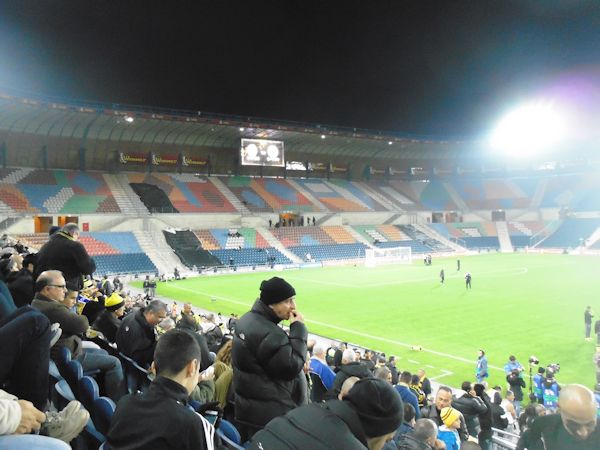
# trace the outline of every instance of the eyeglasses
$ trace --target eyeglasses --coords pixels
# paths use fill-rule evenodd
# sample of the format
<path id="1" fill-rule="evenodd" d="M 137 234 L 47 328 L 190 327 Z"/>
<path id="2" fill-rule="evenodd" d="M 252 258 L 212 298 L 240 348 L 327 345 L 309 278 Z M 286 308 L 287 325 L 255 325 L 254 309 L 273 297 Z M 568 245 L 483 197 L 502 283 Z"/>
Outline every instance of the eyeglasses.
<path id="1" fill-rule="evenodd" d="M 61 285 L 53 284 L 48 284 L 47 286 L 59 288 L 66 290 L 66 286 L 65 284 Z"/>

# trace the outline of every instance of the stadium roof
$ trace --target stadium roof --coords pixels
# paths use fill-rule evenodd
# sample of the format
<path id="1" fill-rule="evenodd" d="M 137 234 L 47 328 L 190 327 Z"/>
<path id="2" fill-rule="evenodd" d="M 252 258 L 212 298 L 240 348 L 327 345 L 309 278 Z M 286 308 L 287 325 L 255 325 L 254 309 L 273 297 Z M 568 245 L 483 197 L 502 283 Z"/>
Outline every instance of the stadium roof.
<path id="1" fill-rule="evenodd" d="M 81 139 L 83 147 L 87 138 L 111 141 L 145 143 L 154 145 L 171 144 L 189 147 L 239 148 L 241 138 L 262 138 L 280 140 L 285 142 L 287 152 L 306 154 L 371 158 L 408 159 L 425 159 L 455 157 L 462 153 L 472 142 L 433 140 L 425 137 L 353 128 L 335 127 L 312 124 L 181 110 L 123 105 L 96 104 L 40 97 L 28 98 L 6 92 L 0 92 L 0 132 L 33 134 Z"/>

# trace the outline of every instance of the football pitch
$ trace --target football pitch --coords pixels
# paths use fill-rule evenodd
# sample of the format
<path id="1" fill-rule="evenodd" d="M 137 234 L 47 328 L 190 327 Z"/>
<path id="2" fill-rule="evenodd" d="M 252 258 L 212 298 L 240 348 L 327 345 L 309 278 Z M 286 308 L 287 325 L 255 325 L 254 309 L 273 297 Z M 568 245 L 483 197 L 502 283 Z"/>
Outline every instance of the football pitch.
<path id="1" fill-rule="evenodd" d="M 424 367 L 431 379 L 457 386 L 464 380 L 473 380 L 478 349 L 485 349 L 490 365 L 490 385 L 505 385 L 503 367 L 512 353 L 526 368 L 529 355 L 536 355 L 543 365 L 560 362 L 559 384 L 578 382 L 593 388 L 595 380 L 595 370 L 592 360 L 595 349 L 595 336 L 592 329 L 592 342 L 584 341 L 583 311 L 590 304 L 600 320 L 600 258 L 585 256 L 516 254 L 486 254 L 461 258 L 461 271 L 457 271 L 455 258 L 435 259 L 430 267 L 417 260 L 410 265 L 395 265 L 372 268 L 349 266 L 200 277 L 158 284 L 158 294 L 180 301 L 188 301 L 195 305 L 227 316 L 231 313 L 246 313 L 258 295 L 261 280 L 277 275 L 286 279 L 295 287 L 298 310 L 303 313 L 310 332 L 399 356 L 397 368 L 413 372 Z M 464 273 L 472 273 L 472 290 L 465 289 Z M 439 272 L 443 267 L 446 275 L 445 285 L 440 285 Z M 423 346 L 423 351 L 411 350 L 411 346 Z"/>

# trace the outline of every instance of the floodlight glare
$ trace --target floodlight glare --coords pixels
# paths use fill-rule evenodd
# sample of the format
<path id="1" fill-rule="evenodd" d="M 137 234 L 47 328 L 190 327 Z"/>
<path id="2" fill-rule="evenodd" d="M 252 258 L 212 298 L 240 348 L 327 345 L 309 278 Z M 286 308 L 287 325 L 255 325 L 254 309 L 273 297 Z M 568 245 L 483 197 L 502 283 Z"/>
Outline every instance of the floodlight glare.
<path id="1" fill-rule="evenodd" d="M 125 116 L 125 121 L 129 123 L 133 123 L 134 122 L 134 118 L 131 116 Z"/>
<path id="2" fill-rule="evenodd" d="M 550 148 L 560 142 L 565 130 L 563 118 L 547 103 L 536 102 L 524 105 L 503 118 L 491 136 L 491 143 L 494 148 L 506 153 L 521 156 L 528 156 Z"/>

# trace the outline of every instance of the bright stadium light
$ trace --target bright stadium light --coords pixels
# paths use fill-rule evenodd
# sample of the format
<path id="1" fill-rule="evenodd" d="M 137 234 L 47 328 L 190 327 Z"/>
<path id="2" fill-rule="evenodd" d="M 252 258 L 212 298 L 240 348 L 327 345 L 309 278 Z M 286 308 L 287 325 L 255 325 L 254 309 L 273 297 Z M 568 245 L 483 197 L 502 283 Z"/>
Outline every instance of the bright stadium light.
<path id="1" fill-rule="evenodd" d="M 551 148 L 560 142 L 564 136 L 565 130 L 564 120 L 549 103 L 535 102 L 524 105 L 510 113 L 501 120 L 491 137 L 491 143 L 494 148 L 504 153 L 519 156 L 529 156 Z"/>

